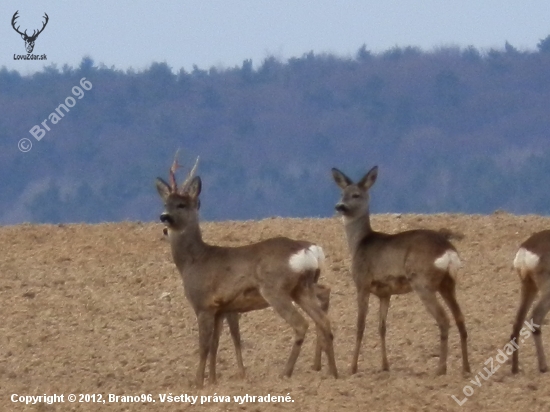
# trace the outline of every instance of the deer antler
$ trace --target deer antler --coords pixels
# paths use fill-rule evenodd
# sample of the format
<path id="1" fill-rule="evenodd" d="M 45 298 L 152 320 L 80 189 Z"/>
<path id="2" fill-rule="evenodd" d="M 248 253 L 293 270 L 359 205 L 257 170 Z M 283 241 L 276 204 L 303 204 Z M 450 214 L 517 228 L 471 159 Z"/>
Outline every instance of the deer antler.
<path id="1" fill-rule="evenodd" d="M 33 30 L 33 35 L 29 37 L 34 38 L 35 38 L 43 31 L 47 24 L 49 20 L 47 13 L 44 13 L 45 21 L 43 24 L 43 26 L 35 35 L 35 30 Z"/>
<path id="2" fill-rule="evenodd" d="M 171 191 L 174 193 L 178 192 L 176 177 L 175 175 L 178 168 L 182 167 L 178 162 L 177 158 L 178 158 L 179 150 L 180 152 L 179 148 L 174 157 L 174 160 L 170 169 L 169 175 L 170 185 Z M 188 174 L 186 178 L 182 184 L 181 184 L 179 192 L 183 193 L 187 190 L 187 185 L 191 182 L 196 172 L 198 166 L 199 160 L 198 156 L 194 165 Z"/>
<path id="3" fill-rule="evenodd" d="M 25 29 L 25 32 L 20 32 L 19 27 L 21 26 L 15 27 L 16 21 L 19 16 L 18 15 L 18 11 L 15 12 L 12 18 L 12 26 L 17 33 L 23 36 L 28 39 L 32 40 L 37 38 L 39 34 L 43 31 L 47 24 L 49 20 L 49 16 L 45 12 L 44 15 L 45 21 L 43 22 L 43 26 L 39 31 L 33 30 L 33 34 L 30 36 L 27 35 L 27 31 Z"/>
<path id="4" fill-rule="evenodd" d="M 199 159 L 199 157 L 197 157 L 197 158 L 194 165 L 188 174 L 185 180 L 181 185 L 182 191 L 185 191 L 189 183 L 190 183 L 194 176 L 198 167 Z"/>
<path id="5" fill-rule="evenodd" d="M 23 36 L 26 36 L 26 30 L 25 33 L 23 33 L 20 31 L 19 30 L 19 25 L 16 29 L 16 26 L 15 28 L 16 20 L 19 16 L 18 15 L 18 11 L 16 11 L 13 16 L 11 21 L 13 29 L 19 34 Z"/>
<path id="6" fill-rule="evenodd" d="M 169 173 L 170 179 L 170 183 L 171 191 L 175 193 L 176 191 L 177 193 L 177 184 L 175 175 L 176 171 L 180 166 L 177 160 L 177 159 L 179 152 L 179 148 L 174 156 L 174 160 Z"/>

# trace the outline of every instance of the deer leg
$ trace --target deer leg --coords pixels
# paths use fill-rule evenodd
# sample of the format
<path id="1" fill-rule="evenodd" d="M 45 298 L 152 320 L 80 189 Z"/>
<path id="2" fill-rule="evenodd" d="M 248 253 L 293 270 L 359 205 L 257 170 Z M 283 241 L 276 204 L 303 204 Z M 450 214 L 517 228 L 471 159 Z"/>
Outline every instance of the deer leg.
<path id="1" fill-rule="evenodd" d="M 545 317 L 550 310 L 550 287 L 541 296 L 540 300 L 535 304 L 532 315 L 532 323 L 538 326 L 533 326 L 534 330 L 533 333 L 536 349 L 539 367 L 540 372 L 544 373 L 548 370 L 544 351 L 541 333 L 541 327 Z"/>
<path id="2" fill-rule="evenodd" d="M 265 288 L 263 288 L 259 291 L 264 298 L 273 308 L 295 331 L 295 340 L 288 360 L 283 371 L 282 376 L 291 377 L 295 364 L 300 353 L 301 349 L 308 327 L 308 323 L 292 303 L 292 299 L 285 291 L 277 290 L 272 290 Z"/>
<path id="3" fill-rule="evenodd" d="M 379 332 L 381 341 L 382 361 L 382 370 L 387 371 L 389 370 L 389 364 L 387 359 L 386 342 L 386 324 L 387 314 L 389 309 L 391 296 L 384 296 L 380 297 L 379 320 Z"/>
<path id="4" fill-rule="evenodd" d="M 245 377 L 245 368 L 243 363 L 241 345 L 241 341 L 239 323 L 239 314 L 235 312 L 226 314 L 226 318 L 229 326 L 231 337 L 233 341 L 235 349 L 237 361 L 239 372 L 240 377 L 243 378 Z"/>
<path id="5" fill-rule="evenodd" d="M 448 332 L 450 324 L 448 317 L 440 303 L 438 301 L 435 292 L 424 287 L 424 286 L 412 283 L 412 287 L 417 293 L 431 315 L 435 318 L 440 330 L 440 355 L 439 364 L 437 370 L 437 375 L 442 375 L 446 374 L 448 349 Z"/>
<path id="6" fill-rule="evenodd" d="M 313 291 L 313 288 L 308 288 L 295 297 L 296 302 L 312 319 L 315 323 L 318 331 L 317 344 L 319 345 L 320 335 L 323 337 L 322 342 L 324 348 L 327 355 L 329 368 L 332 375 L 337 379 L 338 375 L 335 359 L 333 344 L 334 337 L 331 328 L 330 322 L 325 312 L 320 305 Z"/>
<path id="7" fill-rule="evenodd" d="M 456 282 L 450 275 L 446 275 L 441 284 L 439 291 L 442 297 L 451 311 L 458 329 L 460 337 L 462 354 L 463 368 L 463 373 L 470 373 L 470 368 L 468 359 L 467 340 L 467 329 L 466 331 L 464 316 L 456 299 L 456 293 L 455 288 Z"/>
<path id="8" fill-rule="evenodd" d="M 323 285 L 314 284 L 315 294 L 319 302 L 321 308 L 325 314 L 328 314 L 329 307 L 330 301 L 330 288 Z M 322 343 L 321 341 L 323 332 L 320 327 L 316 325 L 316 343 L 314 359 L 313 370 L 317 371 L 321 370 Z"/>
<path id="9" fill-rule="evenodd" d="M 210 384 L 216 384 L 216 366 L 217 354 L 221 332 L 224 316 L 217 314 L 215 318 L 213 333 L 210 346 L 209 381 Z"/>
<path id="10" fill-rule="evenodd" d="M 351 367 L 351 373 L 354 374 L 357 372 L 358 359 L 360 353 L 361 345 L 364 333 L 366 316 L 367 316 L 369 299 L 370 295 L 370 290 L 364 289 L 358 289 L 357 299 L 358 307 L 357 327 L 356 336 L 356 342 Z"/>
<path id="11" fill-rule="evenodd" d="M 215 325 L 215 315 L 210 312 L 200 312 L 197 316 L 198 320 L 199 336 L 199 363 L 196 375 L 196 384 L 198 388 L 202 388 L 204 383 L 204 377 L 206 362 L 211 347 Z"/>
<path id="12" fill-rule="evenodd" d="M 537 288 L 531 277 L 522 278 L 520 304 L 516 316 L 511 337 L 512 341 L 519 345 L 517 341 L 528 311 L 534 300 L 537 293 Z M 519 349 L 516 349 L 512 355 L 512 373 L 518 373 L 519 369 Z"/>

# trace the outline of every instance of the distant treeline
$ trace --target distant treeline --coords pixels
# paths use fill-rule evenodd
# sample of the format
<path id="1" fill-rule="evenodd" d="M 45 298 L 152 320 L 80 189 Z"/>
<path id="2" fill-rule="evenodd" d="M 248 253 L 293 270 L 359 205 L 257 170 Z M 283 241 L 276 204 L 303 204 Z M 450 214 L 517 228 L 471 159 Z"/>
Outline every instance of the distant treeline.
<path id="1" fill-rule="evenodd" d="M 164 63 L 155 63 L 142 72 L 116 70 L 85 57 L 78 68 L 51 66 L 28 77 L 2 67 L 0 75 L 0 223 L 142 220 L 155 220 L 163 208 L 153 185 L 157 175 L 166 178 L 175 150 L 182 148 L 181 162 L 190 166 L 200 155 L 199 173 L 203 179 L 202 214 L 207 220 L 252 219 L 270 216 L 330 216 L 339 193 L 330 176 L 330 168 L 336 166 L 357 179 L 376 163 L 380 168 L 379 180 L 373 189 L 372 212 L 444 212 L 487 213 L 500 209 L 516 213 L 550 214 L 550 36 L 540 41 L 535 51 L 519 51 L 507 42 L 503 49 L 485 51 L 448 47 L 427 52 L 413 47 L 395 48 L 374 55 L 365 45 L 350 59 L 311 52 L 284 62 L 270 56 L 257 65 L 246 59 L 240 67 L 182 70 L 175 72 Z M 53 123 L 49 118 L 40 142 L 28 131 L 44 122 L 70 95 L 76 102 Z M 18 140 L 28 138 L 34 146 L 27 154 L 18 150 Z M 90 90 L 74 91 L 84 77 L 93 86 Z"/>

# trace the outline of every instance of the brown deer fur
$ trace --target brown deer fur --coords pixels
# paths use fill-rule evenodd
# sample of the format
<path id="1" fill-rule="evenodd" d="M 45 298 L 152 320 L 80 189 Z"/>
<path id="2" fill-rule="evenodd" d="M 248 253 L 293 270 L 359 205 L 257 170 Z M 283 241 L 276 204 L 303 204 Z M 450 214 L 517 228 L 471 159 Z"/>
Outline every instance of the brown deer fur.
<path id="1" fill-rule="evenodd" d="M 322 259 L 322 249 L 310 242 L 292 240 L 285 237 L 272 238 L 257 243 L 239 247 L 221 247 L 208 244 L 203 241 L 199 224 L 199 197 L 201 189 L 201 178 L 189 176 L 180 190 L 158 178 L 155 185 L 165 205 L 165 209 L 160 218 L 168 229 L 173 259 L 182 277 L 186 297 L 196 313 L 199 329 L 199 348 L 200 358 L 196 376 L 196 385 L 202 388 L 207 357 L 210 353 L 209 382 L 216 383 L 215 362 L 221 326 L 224 316 L 238 329 L 238 314 L 271 306 L 295 331 L 295 341 L 282 375 L 291 376 L 309 324 L 293 303 L 297 304 L 315 323 L 318 331 L 314 369 L 320 369 L 321 347 L 326 352 L 330 371 L 333 376 L 338 377 L 334 356 L 333 337 L 329 320 L 324 310 L 328 310 L 329 288 L 316 284 L 320 273 L 320 263 Z M 240 354 L 240 340 L 236 339 L 233 326 L 231 330 L 238 358 Z"/>
<path id="2" fill-rule="evenodd" d="M 380 299 L 379 330 L 381 339 L 382 361 L 382 370 L 389 370 L 385 343 L 386 319 L 392 295 L 409 293 L 414 290 L 438 324 L 440 331 L 440 355 L 437 374 L 445 374 L 447 361 L 449 320 L 443 308 L 436 298 L 436 291 L 440 294 L 452 312 L 459 330 L 462 350 L 463 372 L 470 372 L 467 351 L 467 334 L 463 315 L 455 296 L 455 283 L 454 274 L 460 263 L 455 247 L 451 244 L 445 234 L 429 230 L 414 230 L 393 234 L 378 232 L 371 229 L 369 207 L 369 190 L 376 180 L 378 170 L 375 166 L 357 183 L 353 183 L 351 179 L 337 169 L 332 169 L 333 178 L 342 191 L 342 196 L 335 209 L 342 215 L 349 248 L 352 256 L 352 264 L 351 271 L 357 290 L 358 313 L 356 342 L 350 372 L 356 373 L 370 294 L 376 295 Z"/>
<path id="3" fill-rule="evenodd" d="M 511 338 L 516 343 L 525 320 L 528 311 L 535 299 L 536 295 L 540 291 L 540 298 L 534 305 L 532 314 L 533 334 L 540 372 L 547 372 L 547 365 L 543 347 L 541 332 L 541 326 L 550 308 L 550 230 L 545 230 L 534 234 L 521 244 L 513 263 L 521 281 L 521 300 L 513 327 Z M 519 351 L 515 350 L 512 355 L 512 372 L 516 374 L 519 370 Z"/>

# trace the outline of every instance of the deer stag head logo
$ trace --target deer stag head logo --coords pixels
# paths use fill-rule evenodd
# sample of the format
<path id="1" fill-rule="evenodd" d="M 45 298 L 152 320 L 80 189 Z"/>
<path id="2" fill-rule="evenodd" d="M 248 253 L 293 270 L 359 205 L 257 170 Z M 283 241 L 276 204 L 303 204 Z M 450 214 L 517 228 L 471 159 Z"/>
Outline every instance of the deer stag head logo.
<path id="1" fill-rule="evenodd" d="M 18 15 L 18 11 L 16 11 L 12 18 L 12 26 L 17 33 L 19 33 L 25 42 L 25 46 L 28 53 L 32 53 L 34 48 L 35 42 L 39 34 L 43 31 L 47 24 L 49 19 L 48 14 L 44 13 L 45 20 L 41 29 L 37 31 L 34 29 L 32 36 L 27 35 L 27 29 L 25 32 L 21 32 L 18 27 L 15 26 L 16 20 L 19 16 Z"/>

